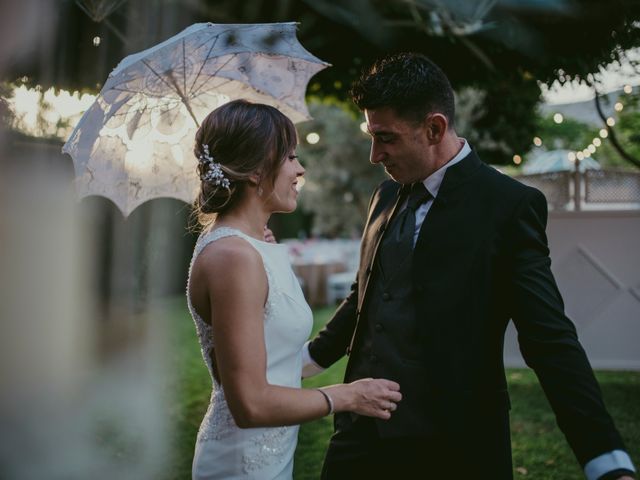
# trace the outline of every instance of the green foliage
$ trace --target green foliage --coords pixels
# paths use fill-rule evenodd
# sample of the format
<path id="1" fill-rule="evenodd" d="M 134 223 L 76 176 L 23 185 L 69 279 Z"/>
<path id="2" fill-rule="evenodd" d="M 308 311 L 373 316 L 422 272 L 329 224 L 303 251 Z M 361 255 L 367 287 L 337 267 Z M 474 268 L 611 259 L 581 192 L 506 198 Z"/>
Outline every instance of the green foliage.
<path id="1" fill-rule="evenodd" d="M 32 83 L 74 90 L 92 88 L 104 82 L 106 74 L 128 53 L 153 45 L 197 21 L 228 23 L 299 22 L 298 37 L 306 49 L 333 65 L 315 76 L 309 87 L 309 95 L 348 100 L 348 89 L 363 67 L 385 54 L 402 51 L 419 51 L 429 56 L 444 69 L 457 91 L 470 86 L 486 93 L 486 110 L 475 126 L 479 153 L 486 162 L 505 165 L 511 161 L 513 153 L 525 151 L 528 146 L 540 93 L 536 81 L 550 82 L 586 81 L 608 64 L 624 60 L 626 50 L 640 45 L 639 25 L 640 3 L 630 0 L 596 0 L 516 2 L 493 2 L 417 0 L 307 0 L 294 2 L 290 0 L 193 0 L 182 5 L 172 0 L 161 0 L 151 15 L 145 3 L 127 1 L 102 23 L 95 23 L 72 2 L 66 2 L 52 21 L 58 28 L 52 41 L 41 41 L 39 54 L 14 65 L 5 75 L 11 80 L 27 75 Z M 102 39 L 100 47 L 93 46 L 92 39 L 98 33 Z M 327 225 L 327 232 L 337 231 L 335 226 Z"/>
<path id="2" fill-rule="evenodd" d="M 598 136 L 599 129 L 595 127 L 566 116 L 561 124 L 554 123 L 553 115 L 547 115 L 545 116 L 537 116 L 535 124 L 535 135 L 541 138 L 544 146 L 547 150 L 564 149 L 577 151 L 583 149 L 592 142 L 593 138 Z"/>
<path id="3" fill-rule="evenodd" d="M 563 149 L 578 151 L 582 150 L 592 143 L 595 138 L 599 138 L 599 132 L 602 127 L 590 125 L 569 117 L 565 117 L 562 123 L 558 124 L 553 121 L 552 115 L 536 115 L 534 134 L 543 140 L 543 147 L 548 150 Z M 613 130 L 619 142 L 624 150 L 636 158 L 640 159 L 640 99 L 640 93 L 631 94 L 618 99 L 624 104 L 624 110 L 614 116 L 616 123 Z M 634 168 L 629 162 L 625 160 L 612 145 L 609 138 L 601 139 L 602 144 L 593 156 L 604 168 Z"/>
<path id="4" fill-rule="evenodd" d="M 170 424 L 169 431 L 173 432 L 171 447 L 172 456 L 168 461 L 167 473 L 161 480 L 191 479 L 191 467 L 196 437 L 200 423 L 206 411 L 211 393 L 212 383 L 200 352 L 194 324 L 187 309 L 185 297 L 178 297 L 167 303 L 169 335 L 173 347 L 169 350 L 166 364 L 173 367 L 171 374 L 172 381 L 166 393 L 167 403 L 172 406 L 167 413 L 167 420 Z"/>
<path id="5" fill-rule="evenodd" d="M 318 479 L 325 452 L 327 450 L 330 438 L 333 433 L 333 422 L 331 417 L 326 417 L 303 424 L 300 429 L 298 445 L 295 456 L 294 467 L 294 479 L 299 480 L 314 480 Z M 316 388 L 343 382 L 347 358 L 344 357 L 324 372 L 316 376 L 303 380 L 303 388 Z M 312 337 L 325 325 L 335 310 L 332 306 L 314 310 L 314 326 L 311 336 Z"/>
<path id="6" fill-rule="evenodd" d="M 534 373 L 530 370 L 508 370 L 509 391 L 512 400 L 511 421 L 513 456 L 515 478 L 533 478 L 537 480 L 582 480 L 584 476 L 563 435 L 555 423 L 555 418 Z M 640 447 L 640 411 L 635 400 L 640 393 L 640 374 L 636 372 L 610 372 L 600 371 L 595 373 L 601 387 L 605 403 L 623 438 L 634 463 L 638 463 L 637 453 Z"/>
<path id="7" fill-rule="evenodd" d="M 481 138 L 482 142 L 474 142 L 474 136 L 469 138 L 483 160 L 488 163 L 500 165 L 506 165 L 511 163 L 514 153 L 526 150 L 531 141 L 531 133 L 535 127 L 535 115 L 533 114 L 540 99 L 540 89 L 535 80 L 528 75 L 517 72 L 510 72 L 509 74 L 478 86 L 485 94 L 483 105 L 484 113 L 472 125 L 473 135 Z"/>
<path id="8" fill-rule="evenodd" d="M 298 125 L 300 140 L 298 155 L 307 170 L 305 176 L 306 182 L 299 197 L 304 210 L 314 215 L 313 234 L 331 237 L 344 236 L 348 237 L 359 236 L 365 221 L 369 199 L 374 189 L 385 177 L 382 168 L 372 166 L 368 160 L 370 142 L 369 137 L 360 130 L 360 124 L 364 119 L 356 119 L 353 114 L 334 102 L 325 102 L 311 101 L 309 107 L 314 120 Z M 308 133 L 317 133 L 321 139 L 315 144 L 311 144 L 306 140 Z"/>
<path id="9" fill-rule="evenodd" d="M 615 135 L 625 151 L 636 159 L 640 160 L 640 94 L 637 90 L 635 93 L 624 97 L 623 101 L 624 109 L 618 114 L 616 124 L 614 127 Z M 617 151 L 613 149 L 609 142 L 605 141 L 606 149 L 605 151 L 611 166 L 630 167 L 630 163 L 623 159 Z"/>

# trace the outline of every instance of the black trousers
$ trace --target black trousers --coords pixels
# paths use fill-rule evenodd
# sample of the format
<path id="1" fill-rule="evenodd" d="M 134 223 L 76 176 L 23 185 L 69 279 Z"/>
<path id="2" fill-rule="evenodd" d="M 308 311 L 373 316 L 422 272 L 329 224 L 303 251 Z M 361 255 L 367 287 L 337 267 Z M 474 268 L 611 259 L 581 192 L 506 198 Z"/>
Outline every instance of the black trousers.
<path id="1" fill-rule="evenodd" d="M 369 480 L 386 480 L 398 478 L 440 479 L 447 478 L 490 478 L 494 480 L 509 480 L 513 478 L 510 449 L 505 447 L 505 439 L 508 443 L 508 424 L 505 432 L 495 435 L 488 435 L 483 438 L 470 438 L 464 434 L 454 438 L 438 435 L 426 438 L 418 437 L 380 438 L 374 420 L 368 417 L 359 417 L 349 429 L 337 431 L 332 437 L 326 454 L 321 476 L 322 480 L 350 480 L 362 478 Z"/>
<path id="2" fill-rule="evenodd" d="M 374 421 L 368 417 L 359 417 L 349 430 L 338 431 L 332 436 L 323 467 L 321 478 L 325 480 L 357 479 L 361 478 L 386 480 L 398 478 L 429 478 L 438 479 L 459 471 L 455 464 L 445 458 L 451 453 L 441 438 L 414 438 L 410 437 L 383 439 L 379 437 Z"/>

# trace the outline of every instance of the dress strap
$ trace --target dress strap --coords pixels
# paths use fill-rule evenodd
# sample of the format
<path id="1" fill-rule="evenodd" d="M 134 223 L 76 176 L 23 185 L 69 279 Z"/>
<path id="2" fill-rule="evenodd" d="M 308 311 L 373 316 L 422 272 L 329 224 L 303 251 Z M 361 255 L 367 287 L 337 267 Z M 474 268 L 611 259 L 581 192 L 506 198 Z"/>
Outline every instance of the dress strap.
<path id="1" fill-rule="evenodd" d="M 257 240 L 241 231 L 237 229 L 229 227 L 219 227 L 201 235 L 197 240 L 189 268 L 189 276 L 187 284 L 187 290 L 189 287 L 192 267 L 197 257 L 207 245 L 219 239 L 234 236 L 242 238 L 250 244 L 260 255 L 267 278 L 269 290 L 269 299 L 277 289 L 274 275 L 270 263 L 263 253 Z"/>
<path id="2" fill-rule="evenodd" d="M 229 227 L 219 227 L 201 235 L 198 239 L 195 247 L 192 262 L 208 244 L 220 239 L 232 236 L 237 236 L 246 240 L 253 245 L 252 238 L 240 230 Z"/>

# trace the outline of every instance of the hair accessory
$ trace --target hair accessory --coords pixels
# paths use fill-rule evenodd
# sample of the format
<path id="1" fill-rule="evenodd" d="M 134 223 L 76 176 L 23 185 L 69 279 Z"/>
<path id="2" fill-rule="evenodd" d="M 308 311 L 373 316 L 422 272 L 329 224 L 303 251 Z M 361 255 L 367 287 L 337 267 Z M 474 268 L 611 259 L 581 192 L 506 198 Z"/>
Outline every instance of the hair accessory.
<path id="1" fill-rule="evenodd" d="M 318 390 L 324 397 L 326 401 L 329 408 L 329 411 L 327 415 L 330 415 L 334 413 L 334 404 L 332 399 L 329 394 L 322 389 L 320 388 L 315 389 Z"/>
<path id="2" fill-rule="evenodd" d="M 226 178 L 220 164 L 215 162 L 209 151 L 209 146 L 206 144 L 202 144 L 204 153 L 198 157 L 201 164 L 206 165 L 208 170 L 200 176 L 202 181 L 213 183 L 215 185 L 228 189 L 230 188 L 230 182 L 228 178 Z"/>

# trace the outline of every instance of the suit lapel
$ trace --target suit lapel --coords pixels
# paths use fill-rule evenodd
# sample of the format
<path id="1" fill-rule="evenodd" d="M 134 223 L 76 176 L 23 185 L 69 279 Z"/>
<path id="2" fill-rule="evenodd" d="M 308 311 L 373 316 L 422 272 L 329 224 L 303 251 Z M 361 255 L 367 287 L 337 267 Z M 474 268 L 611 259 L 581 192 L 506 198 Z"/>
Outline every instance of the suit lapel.
<path id="1" fill-rule="evenodd" d="M 477 171 L 482 165 L 481 161 L 473 150 L 468 155 L 459 162 L 446 170 L 443 180 L 437 195 L 420 229 L 415 248 L 416 251 L 423 251 L 431 242 L 435 235 L 439 235 L 443 233 L 437 226 L 442 221 L 448 222 L 453 220 L 449 214 L 461 200 L 464 195 L 465 190 L 463 187 L 466 182 L 470 180 Z"/>
<path id="2" fill-rule="evenodd" d="M 381 213 L 371 224 L 367 229 L 365 248 L 363 252 L 361 265 L 366 266 L 366 270 L 360 282 L 361 290 L 358 299 L 358 311 L 362 308 L 368 284 L 379 249 L 382 238 L 388 226 L 389 222 L 394 216 L 404 200 L 407 187 L 403 186 L 399 188 L 394 200 L 387 205 Z"/>

